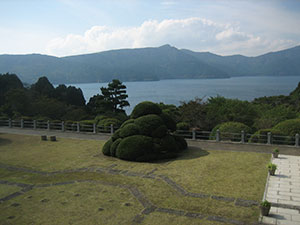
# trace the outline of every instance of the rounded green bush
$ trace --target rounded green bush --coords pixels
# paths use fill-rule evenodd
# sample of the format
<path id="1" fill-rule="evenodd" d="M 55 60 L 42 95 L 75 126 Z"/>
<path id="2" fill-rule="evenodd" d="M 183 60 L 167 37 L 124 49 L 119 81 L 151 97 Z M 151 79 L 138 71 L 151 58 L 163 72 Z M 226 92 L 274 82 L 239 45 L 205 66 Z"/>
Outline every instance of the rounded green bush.
<path id="1" fill-rule="evenodd" d="M 173 137 L 175 140 L 180 150 L 184 150 L 187 149 L 187 143 L 185 139 L 181 136 L 175 135 L 173 135 Z"/>
<path id="2" fill-rule="evenodd" d="M 93 120 L 83 120 L 79 122 L 81 125 L 87 124 L 88 125 L 92 125 L 96 122 Z"/>
<path id="3" fill-rule="evenodd" d="M 120 137 L 124 138 L 129 136 L 141 134 L 140 133 L 139 125 L 138 127 L 136 124 L 130 123 L 128 124 L 122 128 L 120 128 Z"/>
<path id="4" fill-rule="evenodd" d="M 189 124 L 185 122 L 180 122 L 176 124 L 176 128 L 177 130 L 181 130 L 188 131 L 190 128 Z"/>
<path id="5" fill-rule="evenodd" d="M 273 135 L 275 135 L 275 137 L 273 136 L 273 142 L 274 144 L 280 141 L 280 138 L 276 136 L 283 136 L 285 135 L 278 130 L 274 129 L 260 129 L 251 136 L 249 140 L 250 143 L 267 143 L 267 136 L 270 131 L 272 134 Z"/>
<path id="6" fill-rule="evenodd" d="M 140 158 L 150 153 L 151 154 L 153 147 L 152 138 L 146 136 L 140 135 L 135 135 L 133 136 L 127 137 L 123 139 L 122 140 L 117 147 L 116 156 L 121 159 L 133 161 L 139 161 L 139 157 Z"/>
<path id="7" fill-rule="evenodd" d="M 164 124 L 163 121 L 158 115 L 151 114 L 149 115 L 142 116 L 136 119 L 135 118 L 135 123 L 138 127 L 139 126 L 141 134 L 149 136 L 151 136 L 153 131 L 159 127 Z"/>
<path id="8" fill-rule="evenodd" d="M 174 131 L 176 130 L 176 123 L 174 119 L 169 115 L 168 114 L 163 112 L 160 116 L 164 122 L 165 126 L 166 124 L 167 129 L 168 129 L 173 132 Z"/>
<path id="9" fill-rule="evenodd" d="M 160 126 L 153 131 L 152 130 L 151 136 L 155 138 L 159 138 L 163 137 L 167 134 L 168 130 L 166 126 L 164 125 L 162 125 Z"/>
<path id="10" fill-rule="evenodd" d="M 110 156 L 111 156 L 115 157 L 116 155 L 116 151 L 119 144 L 122 140 L 120 137 L 119 139 L 118 139 L 113 142 L 112 143 L 110 147 Z"/>
<path id="11" fill-rule="evenodd" d="M 133 123 L 134 123 L 134 119 L 129 119 L 124 122 L 123 123 L 120 128 L 122 128 L 128 124 Z"/>
<path id="12" fill-rule="evenodd" d="M 131 114 L 131 118 L 135 119 L 136 118 L 146 115 L 150 114 L 154 114 L 158 115 L 162 113 L 162 111 L 158 105 L 152 102 L 148 101 L 144 101 L 135 106 Z"/>
<path id="13" fill-rule="evenodd" d="M 109 156 L 110 156 L 110 148 L 112 144 L 113 140 L 112 142 L 112 139 L 109 139 L 104 145 L 102 149 L 103 154 Z"/>
<path id="14" fill-rule="evenodd" d="M 283 135 L 289 136 L 293 136 L 297 134 L 297 133 L 300 134 L 300 119 L 289 119 L 291 120 L 286 120 L 280 123 L 273 127 L 273 129 L 280 131 Z"/>
<path id="15" fill-rule="evenodd" d="M 121 138 L 120 133 L 121 129 L 119 129 L 115 131 L 111 138 L 112 138 L 112 141 L 114 141 L 120 138 Z"/>
<path id="16" fill-rule="evenodd" d="M 121 123 L 122 122 L 117 119 L 113 118 L 107 118 L 105 119 L 104 119 L 98 122 L 98 126 L 102 127 L 102 129 L 105 129 L 103 130 L 109 132 L 110 131 L 110 127 L 112 123 L 115 129 L 117 126 L 117 128 L 120 127 Z"/>
<path id="17" fill-rule="evenodd" d="M 177 152 L 179 151 L 179 147 L 173 136 L 168 134 L 167 136 L 166 134 L 166 136 L 162 138 L 161 144 L 161 148 L 163 152 Z"/>
<path id="18" fill-rule="evenodd" d="M 244 124 L 239 122 L 226 122 L 216 126 L 212 131 L 209 138 L 214 139 L 216 135 L 216 131 L 219 129 L 221 136 L 221 140 L 227 140 L 236 141 L 240 141 L 241 139 L 241 131 L 243 131 L 246 133 L 251 133 L 251 128 Z"/>

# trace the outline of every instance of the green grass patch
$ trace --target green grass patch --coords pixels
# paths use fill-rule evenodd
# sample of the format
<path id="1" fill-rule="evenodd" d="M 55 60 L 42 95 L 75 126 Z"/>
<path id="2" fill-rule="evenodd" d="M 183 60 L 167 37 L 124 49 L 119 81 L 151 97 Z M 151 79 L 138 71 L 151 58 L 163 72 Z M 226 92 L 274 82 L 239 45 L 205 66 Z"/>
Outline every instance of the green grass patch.
<path id="1" fill-rule="evenodd" d="M 43 188 L 37 188 L 13 199 L 1 204 L 0 219 L 5 224 L 45 224 L 49 225 L 54 224 L 80 224 L 84 225 L 93 224 L 131 224 L 132 218 L 143 209 L 137 201 L 126 189 L 98 184 L 89 184 L 81 183 L 62 186 L 58 186 Z"/>
<path id="2" fill-rule="evenodd" d="M 21 188 L 15 186 L 11 186 L 3 184 L 0 184 L 0 199 L 9 195 L 13 193 L 21 190 Z"/>
<path id="3" fill-rule="evenodd" d="M 90 183 L 86 182 L 41 188 L 35 188 L 22 195 L 0 204 L 0 220 L 8 224 L 132 224 L 132 219 L 144 209 L 141 204 L 127 189 L 104 184 L 113 184 L 135 186 L 153 204 L 159 207 L 194 212 L 206 215 L 218 216 L 250 223 L 258 220 L 259 212 L 258 207 L 236 207 L 233 202 L 226 202 L 209 199 L 196 198 L 182 195 L 161 179 L 149 179 L 104 173 L 86 172 L 72 172 L 46 175 L 0 169 L 0 180 L 4 180 L 29 184 L 50 184 L 68 181 L 78 181 L 83 180 L 100 181 L 101 184 Z M 39 137 L 5 134 L 0 134 L 0 164 L 10 165 L 42 171 L 54 171 L 87 167 L 94 168 L 107 168 L 114 165 L 113 169 L 126 170 L 133 172 L 147 173 L 151 172 L 156 175 L 163 175 L 167 176 L 189 192 L 215 195 L 261 201 L 267 174 L 267 170 L 265 166 L 270 160 L 270 154 L 253 153 L 249 152 L 210 151 L 195 149 L 190 149 L 177 159 L 152 163 L 146 163 L 130 162 L 104 156 L 101 151 L 104 142 L 93 140 L 60 139 L 56 142 L 41 141 Z M 145 215 L 142 224 L 219 224 L 216 222 L 158 212 Z M 14 186 L 0 185 L 0 195 L 2 197 L 21 189 Z M 11 206 L 16 202 L 18 206 Z M 104 210 L 97 211 L 100 207 Z"/>

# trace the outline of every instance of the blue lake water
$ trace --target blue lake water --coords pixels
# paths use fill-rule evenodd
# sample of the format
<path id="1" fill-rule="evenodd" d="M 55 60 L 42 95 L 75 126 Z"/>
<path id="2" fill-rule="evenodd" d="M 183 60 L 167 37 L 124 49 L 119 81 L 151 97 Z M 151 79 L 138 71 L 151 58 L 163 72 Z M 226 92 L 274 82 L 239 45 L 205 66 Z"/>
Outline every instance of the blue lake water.
<path id="1" fill-rule="evenodd" d="M 219 95 L 228 98 L 236 98 L 242 100 L 246 100 L 250 101 L 258 97 L 278 95 L 287 95 L 297 87 L 300 77 L 292 76 L 286 77 L 237 77 L 226 79 L 178 79 L 170 80 L 152 81 L 130 82 L 124 82 L 127 88 L 128 100 L 131 106 L 126 108 L 126 112 L 130 113 L 135 105 L 143 101 L 147 100 L 159 103 L 162 102 L 168 104 L 180 105 L 180 101 L 188 101 L 193 99 L 196 97 L 204 98 L 213 97 Z M 86 83 L 82 84 L 67 84 L 81 88 L 82 91 L 87 102 L 88 102 L 90 97 L 100 93 L 100 87 L 106 87 L 108 83 Z"/>

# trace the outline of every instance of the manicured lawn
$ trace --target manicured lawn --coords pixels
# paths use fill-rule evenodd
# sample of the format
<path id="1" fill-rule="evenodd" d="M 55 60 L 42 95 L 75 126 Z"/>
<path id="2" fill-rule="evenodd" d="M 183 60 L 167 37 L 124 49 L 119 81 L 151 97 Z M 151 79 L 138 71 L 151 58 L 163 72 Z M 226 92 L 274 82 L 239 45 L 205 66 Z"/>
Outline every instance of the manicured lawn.
<path id="1" fill-rule="evenodd" d="M 245 152 L 213 151 L 190 149 L 180 157 L 172 160 L 152 163 L 136 163 L 103 156 L 101 151 L 104 141 L 65 139 L 60 139 L 56 142 L 41 141 L 39 137 L 4 134 L 0 134 L 0 181 L 16 182 L 24 184 L 35 185 L 32 190 L 27 190 L 20 195 L 0 204 L 0 220 L 7 224 L 132 224 L 136 223 L 147 224 L 220 224 L 220 222 L 208 218 L 215 216 L 229 220 L 223 224 L 230 224 L 230 219 L 248 223 L 258 221 L 259 211 L 257 206 L 244 207 L 234 204 L 237 198 L 259 202 L 262 198 L 267 174 L 266 165 L 270 159 L 270 154 Z M 141 212 L 146 208 L 134 193 L 132 193 L 132 188 L 136 188 L 149 204 L 158 208 L 148 214 Z M 183 194 L 159 176 L 165 176 L 188 193 L 200 193 L 209 195 L 211 197 L 203 198 Z M 0 199 L 23 188 L 12 185 L 0 184 Z M 226 201 L 215 199 L 211 195 L 234 199 L 234 201 Z M 186 213 L 195 213 L 203 215 L 202 218 L 192 218 Z M 53 174 L 41 173 L 37 171 L 46 172 L 61 171 Z M 148 172 L 153 178 L 143 178 Z M 162 209 L 168 209 L 176 212 L 167 213 Z M 88 168 L 89 170 L 75 170 L 80 168 Z M 15 167 L 27 170 L 16 170 Z"/>

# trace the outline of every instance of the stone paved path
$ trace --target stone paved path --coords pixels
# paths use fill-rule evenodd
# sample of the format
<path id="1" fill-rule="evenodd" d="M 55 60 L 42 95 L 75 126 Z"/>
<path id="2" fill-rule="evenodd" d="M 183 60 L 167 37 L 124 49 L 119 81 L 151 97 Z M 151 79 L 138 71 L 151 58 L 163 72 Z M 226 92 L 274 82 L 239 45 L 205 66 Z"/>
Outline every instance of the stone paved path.
<path id="1" fill-rule="evenodd" d="M 276 164 L 277 168 L 275 176 L 269 176 L 266 197 L 267 200 L 272 203 L 272 206 L 268 217 L 263 217 L 262 220 L 265 223 L 283 225 L 300 225 L 300 156 L 279 155 L 279 157 L 275 159 L 275 158 L 272 159 L 272 163 Z"/>

